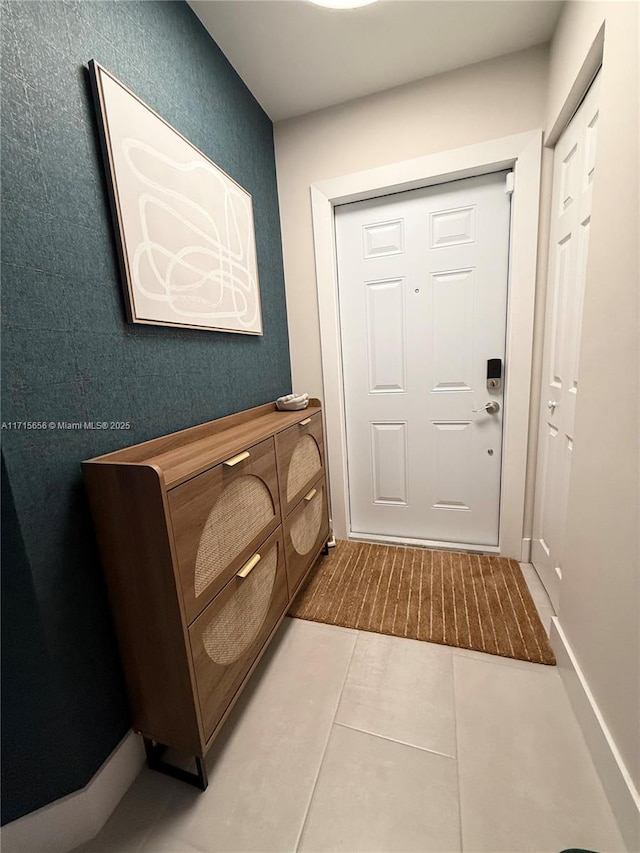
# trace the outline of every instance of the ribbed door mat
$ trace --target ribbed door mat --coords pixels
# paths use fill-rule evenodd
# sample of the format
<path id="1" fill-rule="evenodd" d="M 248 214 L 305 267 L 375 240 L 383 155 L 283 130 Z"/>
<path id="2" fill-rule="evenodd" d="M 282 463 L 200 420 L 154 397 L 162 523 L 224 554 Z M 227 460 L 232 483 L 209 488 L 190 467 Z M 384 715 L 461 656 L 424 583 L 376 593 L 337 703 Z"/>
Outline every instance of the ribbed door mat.
<path id="1" fill-rule="evenodd" d="M 289 611 L 291 616 L 335 625 L 459 647 L 542 664 L 555 665 L 554 655 L 517 561 L 499 557 L 348 541 L 339 541 L 327 556 L 321 557 Z"/>

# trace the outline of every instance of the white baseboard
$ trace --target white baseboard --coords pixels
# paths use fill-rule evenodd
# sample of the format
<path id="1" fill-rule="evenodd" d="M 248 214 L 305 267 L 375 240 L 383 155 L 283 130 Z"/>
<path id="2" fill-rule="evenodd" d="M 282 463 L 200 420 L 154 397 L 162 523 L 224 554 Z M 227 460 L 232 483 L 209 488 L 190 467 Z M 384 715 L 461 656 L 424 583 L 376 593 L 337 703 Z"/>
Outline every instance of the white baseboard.
<path id="1" fill-rule="evenodd" d="M 521 559 L 520 561 L 524 563 L 531 563 L 532 538 L 523 538 L 522 541 Z"/>
<path id="2" fill-rule="evenodd" d="M 131 730 L 106 760 L 86 786 L 75 792 L 5 825 L 1 830 L 2 853 L 67 853 L 97 835 L 141 770 L 145 759 L 142 739 Z"/>
<path id="3" fill-rule="evenodd" d="M 596 768 L 629 851 L 640 851 L 640 796 L 628 771 L 560 624 L 558 617 L 552 617 L 550 641 L 555 653 L 559 671 L 572 706 L 582 730 Z"/>

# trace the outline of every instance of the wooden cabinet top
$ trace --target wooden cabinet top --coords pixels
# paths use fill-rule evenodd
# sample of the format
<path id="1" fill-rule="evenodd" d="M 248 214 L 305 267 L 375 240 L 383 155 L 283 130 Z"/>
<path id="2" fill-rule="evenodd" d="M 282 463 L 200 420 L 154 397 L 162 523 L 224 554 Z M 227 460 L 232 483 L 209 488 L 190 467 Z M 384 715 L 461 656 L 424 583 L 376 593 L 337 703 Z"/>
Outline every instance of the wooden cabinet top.
<path id="1" fill-rule="evenodd" d="M 267 404 L 232 415 L 218 419 L 87 460 L 84 464 L 140 465 L 154 468 L 166 489 L 170 489 L 227 459 L 244 449 L 276 434 L 322 411 L 320 401 L 312 398 L 307 409 L 291 412 L 278 411 L 274 403 Z"/>

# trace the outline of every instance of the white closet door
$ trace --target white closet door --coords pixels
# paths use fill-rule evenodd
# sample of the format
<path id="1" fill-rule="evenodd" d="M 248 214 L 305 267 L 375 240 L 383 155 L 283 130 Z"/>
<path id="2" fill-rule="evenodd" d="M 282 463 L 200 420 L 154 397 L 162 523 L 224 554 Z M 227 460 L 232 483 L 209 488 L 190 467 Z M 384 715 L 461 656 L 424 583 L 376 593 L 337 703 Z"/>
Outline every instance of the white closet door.
<path id="1" fill-rule="evenodd" d="M 574 434 L 575 410 L 579 386 L 579 356 L 597 138 L 599 109 L 599 85 L 597 77 L 555 147 L 551 223 L 540 426 L 532 550 L 532 559 L 556 610 L 559 606 L 565 521 Z"/>

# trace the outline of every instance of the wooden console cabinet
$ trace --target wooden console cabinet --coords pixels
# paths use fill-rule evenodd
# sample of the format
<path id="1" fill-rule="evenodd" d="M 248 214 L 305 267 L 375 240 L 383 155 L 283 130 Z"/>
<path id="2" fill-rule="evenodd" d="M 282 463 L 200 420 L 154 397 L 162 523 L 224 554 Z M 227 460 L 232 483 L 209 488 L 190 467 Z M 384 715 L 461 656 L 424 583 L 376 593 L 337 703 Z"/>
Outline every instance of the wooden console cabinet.
<path id="1" fill-rule="evenodd" d="M 272 403 L 88 460 L 83 468 L 102 557 L 130 698 L 134 728 L 144 736 L 150 765 L 206 788 L 205 755 L 321 550 L 326 546 L 329 530 L 322 417 L 319 400 L 311 400 L 307 410 L 279 413 Z M 167 746 L 196 757 L 197 775 L 163 762 L 161 754 Z"/>

